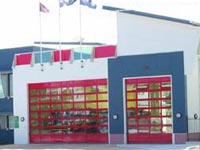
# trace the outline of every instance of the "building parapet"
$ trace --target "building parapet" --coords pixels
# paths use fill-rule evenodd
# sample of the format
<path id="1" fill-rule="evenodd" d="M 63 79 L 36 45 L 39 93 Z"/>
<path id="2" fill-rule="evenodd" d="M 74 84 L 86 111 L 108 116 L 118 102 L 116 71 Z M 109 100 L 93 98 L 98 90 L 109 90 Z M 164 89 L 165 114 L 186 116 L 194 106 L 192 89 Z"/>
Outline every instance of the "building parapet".
<path id="1" fill-rule="evenodd" d="M 91 59 L 91 60 L 99 58 L 105 58 L 116 57 L 116 46 L 114 45 L 107 45 L 105 46 L 96 47 L 92 47 L 86 48 L 88 47 L 69 49 L 62 50 L 44 51 L 39 51 L 35 52 L 25 53 L 16 54 L 14 58 L 13 65 L 13 66 L 26 65 L 31 65 L 40 63 L 41 64 L 46 63 L 50 63 L 68 61 L 78 60 L 87 59 Z"/>

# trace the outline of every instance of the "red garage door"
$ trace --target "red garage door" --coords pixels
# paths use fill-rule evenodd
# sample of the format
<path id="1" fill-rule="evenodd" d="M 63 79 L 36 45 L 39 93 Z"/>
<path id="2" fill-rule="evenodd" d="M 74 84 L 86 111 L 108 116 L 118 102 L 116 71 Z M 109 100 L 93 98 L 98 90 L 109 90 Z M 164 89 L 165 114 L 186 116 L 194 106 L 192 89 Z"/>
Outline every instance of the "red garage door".
<path id="1" fill-rule="evenodd" d="M 170 77 L 153 77 L 149 78 L 141 78 L 125 79 L 126 103 L 127 127 L 127 142 L 130 143 L 172 143 L 172 113 L 171 108 L 172 110 L 171 103 L 171 82 Z"/>
<path id="2" fill-rule="evenodd" d="M 97 80 L 68 81 L 62 82 L 53 82 L 45 83 L 29 84 L 29 103 L 30 125 L 30 143 L 59 142 L 81 142 L 108 143 L 108 100 L 107 79 L 99 79 Z"/>

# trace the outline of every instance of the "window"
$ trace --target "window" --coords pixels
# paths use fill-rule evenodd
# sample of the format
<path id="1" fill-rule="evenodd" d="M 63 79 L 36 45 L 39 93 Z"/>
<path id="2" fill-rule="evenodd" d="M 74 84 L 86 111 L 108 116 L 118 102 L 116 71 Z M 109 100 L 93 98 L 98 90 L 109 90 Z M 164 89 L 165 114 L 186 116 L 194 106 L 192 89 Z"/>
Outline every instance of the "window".
<path id="1" fill-rule="evenodd" d="M 40 53 L 34 53 L 34 59 L 35 63 L 45 63 L 53 61 L 52 60 L 51 52 L 42 52 L 42 54 Z"/>
<path id="2" fill-rule="evenodd" d="M 8 84 L 8 79 L 6 75 L 5 74 L 1 74 L 0 78 L 1 76 L 0 81 L 0 89 L 1 93 L 0 91 L 0 97 L 3 98 L 8 96 L 8 92 L 7 94 L 8 90 L 8 86 L 7 82 Z"/>
<path id="3" fill-rule="evenodd" d="M 5 130 L 10 129 L 19 128 L 19 117 L 17 116 L 4 115 L 0 115 L 0 129 L 2 130 L 7 129 Z"/>
<path id="4" fill-rule="evenodd" d="M 84 47 L 80 48 L 78 47 L 74 49 L 74 54 L 73 52 L 74 57 L 73 55 L 74 60 L 85 59 L 90 59 L 92 54 L 93 48 L 91 47 Z"/>
<path id="5" fill-rule="evenodd" d="M 4 98 L 4 92 L 2 82 L 0 78 L 0 98 Z"/>
<path id="6" fill-rule="evenodd" d="M 12 97 L 13 97 L 13 75 L 11 73 L 9 76 L 9 93 L 10 91 L 9 96 Z"/>
<path id="7" fill-rule="evenodd" d="M 0 98 L 12 97 L 13 95 L 13 83 L 12 74 L 10 73 L 0 73 Z"/>
<path id="8" fill-rule="evenodd" d="M 0 115 L 0 129 L 6 129 L 7 127 L 7 116 L 5 115 Z"/>
<path id="9" fill-rule="evenodd" d="M 9 121 L 7 121 L 9 124 L 9 126 L 8 126 L 10 129 L 19 128 L 19 116 L 8 116 L 7 119 Z"/>

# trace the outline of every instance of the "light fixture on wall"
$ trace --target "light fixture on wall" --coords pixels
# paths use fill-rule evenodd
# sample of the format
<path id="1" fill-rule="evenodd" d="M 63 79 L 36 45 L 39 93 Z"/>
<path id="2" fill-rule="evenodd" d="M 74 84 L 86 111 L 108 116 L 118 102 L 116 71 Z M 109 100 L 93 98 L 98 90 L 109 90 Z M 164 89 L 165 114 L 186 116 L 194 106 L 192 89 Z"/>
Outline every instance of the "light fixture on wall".
<path id="1" fill-rule="evenodd" d="M 20 119 L 21 122 L 24 122 L 25 120 L 24 116 L 23 118 L 22 116 Z"/>
<path id="2" fill-rule="evenodd" d="M 115 114 L 112 116 L 113 120 L 117 120 L 118 119 L 118 115 L 116 114 Z"/>
<path id="3" fill-rule="evenodd" d="M 81 61 L 81 68 L 84 68 L 84 62 L 82 58 Z"/>
<path id="4" fill-rule="evenodd" d="M 44 64 L 43 63 L 39 64 L 41 65 L 41 71 L 44 71 Z"/>
<path id="5" fill-rule="evenodd" d="M 63 62 L 61 60 L 60 65 L 60 70 L 63 70 Z"/>
<path id="6" fill-rule="evenodd" d="M 194 117 L 195 120 L 198 119 L 198 116 L 195 112 Z"/>
<path id="7" fill-rule="evenodd" d="M 144 65 L 144 70 L 146 70 L 144 71 L 149 70 L 149 66 L 148 65 Z"/>
<path id="8" fill-rule="evenodd" d="M 182 116 L 183 115 L 179 112 L 177 113 L 176 114 L 176 118 L 180 119 Z"/>

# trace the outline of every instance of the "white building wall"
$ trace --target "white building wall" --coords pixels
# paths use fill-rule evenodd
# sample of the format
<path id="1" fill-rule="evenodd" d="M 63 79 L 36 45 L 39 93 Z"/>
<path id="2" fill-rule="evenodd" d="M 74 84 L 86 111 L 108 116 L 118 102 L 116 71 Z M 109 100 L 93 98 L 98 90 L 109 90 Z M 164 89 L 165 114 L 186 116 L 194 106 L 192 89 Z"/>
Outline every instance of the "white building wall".
<path id="1" fill-rule="evenodd" d="M 26 121 L 20 121 L 19 128 L 14 130 L 14 143 L 17 144 L 28 144 L 29 142 L 29 114 L 28 91 L 28 84 L 31 83 L 49 82 L 58 81 L 80 80 L 89 79 L 93 79 L 106 78 L 108 77 L 107 68 L 107 60 L 105 59 L 97 59 L 93 61 L 88 60 L 84 61 L 84 66 L 82 69 L 80 59 L 79 61 L 75 61 L 71 64 L 70 62 L 64 62 L 62 66 L 63 66 L 63 70 L 60 69 L 60 63 L 53 63 L 53 65 L 51 65 L 47 63 L 44 64 L 44 71 L 41 71 L 41 67 L 40 64 L 35 64 L 32 68 L 30 65 L 16 66 L 13 70 L 13 78 L 14 84 L 13 82 L 14 108 L 14 114 L 15 116 L 24 117 Z"/>
<path id="2" fill-rule="evenodd" d="M 199 79 L 200 71 L 199 66 L 200 64 L 198 56 L 196 56 L 195 61 L 195 63 L 193 71 L 189 74 L 187 76 L 187 89 L 188 109 L 188 131 L 189 133 L 200 132 L 200 123 L 199 119 L 200 115 L 200 77 Z M 194 114 L 196 114 L 198 115 L 198 119 L 195 120 L 194 118 Z"/>
<path id="3" fill-rule="evenodd" d="M 118 24 L 117 30 L 118 28 L 118 47 L 117 51 L 118 55 L 134 55 L 138 54 L 157 53 L 165 52 L 180 51 L 184 51 L 185 71 L 190 72 L 193 65 L 194 65 L 194 61 L 198 46 L 199 39 L 200 35 L 200 27 L 197 27 L 190 25 L 163 20 L 159 19 L 155 19 L 148 17 L 144 17 L 136 15 L 121 12 L 117 12 Z"/>

